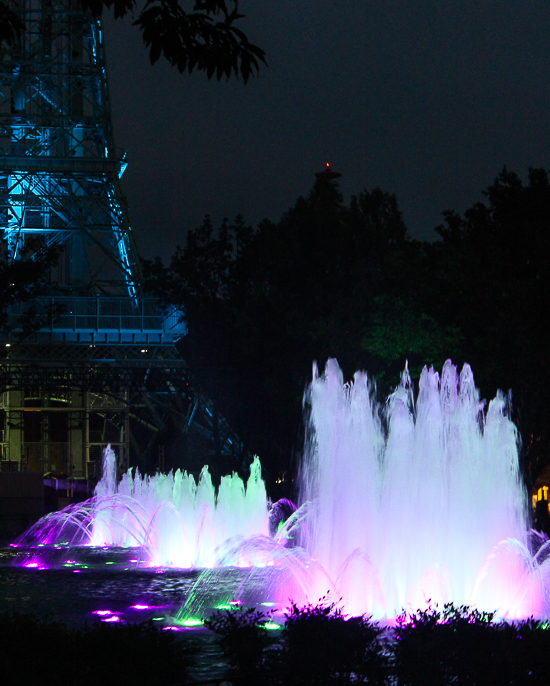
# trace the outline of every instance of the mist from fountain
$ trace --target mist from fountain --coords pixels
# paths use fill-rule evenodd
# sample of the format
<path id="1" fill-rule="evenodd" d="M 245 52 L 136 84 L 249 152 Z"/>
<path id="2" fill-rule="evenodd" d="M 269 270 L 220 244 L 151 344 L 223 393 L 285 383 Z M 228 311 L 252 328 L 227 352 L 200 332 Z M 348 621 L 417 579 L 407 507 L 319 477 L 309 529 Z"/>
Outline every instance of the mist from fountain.
<path id="1" fill-rule="evenodd" d="M 21 564 L 41 568 L 45 545 L 124 547 L 139 547 L 138 566 L 210 569 L 200 576 L 181 613 L 183 619 L 203 607 L 206 589 L 218 583 L 217 567 L 250 567 L 257 600 L 275 602 L 279 607 L 317 601 L 328 594 L 331 600 L 341 600 L 346 612 L 390 619 L 403 611 L 449 602 L 476 607 L 509 619 L 550 616 L 550 543 L 529 534 L 527 496 L 519 473 L 517 429 L 509 417 L 509 401 L 500 391 L 485 411 L 468 364 L 459 375 L 449 360 L 440 376 L 432 369 L 422 371 L 416 400 L 408 371 L 383 407 L 374 401 L 374 389 L 365 373 L 356 373 L 353 383 L 345 384 L 336 360 L 329 360 L 321 377 L 316 370 L 304 402 L 309 411 L 308 436 L 299 475 L 300 507 L 284 500 L 274 506 L 268 519 L 268 503 L 258 458 L 253 461 L 247 485 L 236 475 L 223 477 L 216 493 L 206 466 L 197 481 L 183 471 L 144 478 L 130 469 L 117 484 L 115 455 L 110 448 L 105 452 L 103 476 L 92 499 L 45 517 L 21 537 L 19 544 L 32 551 Z M 239 596 L 246 597 L 246 582 L 240 587 Z"/>
<path id="2" fill-rule="evenodd" d="M 59 512 L 49 514 L 28 530 L 16 543 L 22 547 L 31 546 L 33 550 L 45 545 L 56 546 L 63 542 L 70 549 L 81 546 L 110 547 L 136 547 L 140 549 L 140 565 L 150 567 L 165 566 L 181 568 L 207 568 L 217 566 L 220 547 L 229 540 L 234 542 L 256 536 L 268 536 L 268 513 L 265 485 L 261 477 L 261 466 L 257 456 L 252 463 L 246 486 L 240 477 L 235 474 L 223 477 L 216 492 L 207 467 L 203 467 L 197 484 L 192 474 L 179 470 L 165 474 L 158 473 L 153 476 L 141 476 L 138 471 L 128 470 L 117 484 L 116 456 L 109 445 L 103 457 L 103 475 L 96 487 L 94 496 L 83 503 L 72 505 Z M 247 560 L 241 559 L 240 564 L 247 564 Z"/>
<path id="3" fill-rule="evenodd" d="M 214 488 L 208 468 L 204 466 L 197 483 L 192 475 L 180 470 L 166 475 L 159 473 L 152 477 L 142 477 L 129 471 L 124 474 L 120 482 L 116 484 L 116 458 L 110 447 L 104 458 L 104 474 L 96 489 L 96 497 L 99 507 L 94 517 L 90 541 L 91 545 L 145 547 L 148 551 L 150 566 L 163 565 L 184 568 L 198 567 L 209 568 L 217 565 L 217 551 L 226 541 L 243 539 L 268 534 L 268 515 L 265 485 L 261 477 L 261 466 L 257 456 L 253 461 L 246 486 L 240 477 L 234 474 L 222 477 L 218 491 Z M 101 507 L 105 501 L 109 506 Z"/>
<path id="4" fill-rule="evenodd" d="M 370 613 L 377 617 L 393 617 L 404 608 L 415 609 L 434 603 L 452 602 L 497 612 L 500 617 L 548 616 L 549 569 L 545 562 L 546 548 L 534 559 L 529 550 L 527 496 L 519 473 L 517 429 L 510 419 L 506 399 L 500 391 L 484 413 L 469 365 L 465 365 L 459 377 L 451 361 L 446 362 L 440 377 L 433 369 L 422 371 L 416 403 L 408 370 L 383 409 L 373 400 L 373 389 L 365 373 L 357 373 L 352 384 L 344 384 L 342 373 L 335 360 L 329 360 L 322 377 L 316 371 L 305 401 L 310 407 L 310 437 L 300 472 L 301 502 L 315 503 L 306 521 L 308 553 L 334 582 L 334 591 L 342 596 L 345 609 L 352 614 Z M 325 577 L 315 574 L 309 598 L 321 597 L 327 590 Z"/>

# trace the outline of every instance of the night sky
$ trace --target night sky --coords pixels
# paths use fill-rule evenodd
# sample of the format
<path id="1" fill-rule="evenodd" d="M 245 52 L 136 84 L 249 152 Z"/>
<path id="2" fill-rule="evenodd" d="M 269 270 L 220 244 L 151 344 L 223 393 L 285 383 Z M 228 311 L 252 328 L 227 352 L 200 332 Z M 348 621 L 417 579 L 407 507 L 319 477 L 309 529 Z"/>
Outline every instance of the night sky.
<path id="1" fill-rule="evenodd" d="M 340 185 L 346 199 L 366 188 L 378 187 L 395 193 L 411 235 L 430 239 L 444 209 L 463 211 L 474 203 L 504 165 L 525 177 L 528 166 L 550 166 L 550 118 L 548 68 L 550 56 L 550 4 L 543 0 L 243 0 L 242 9 L 248 16 L 240 25 L 251 41 L 266 50 L 269 67 L 245 86 L 241 81 L 208 81 L 204 74 L 182 75 L 161 61 L 152 67 L 138 31 L 125 20 L 105 19 L 105 30 L 116 144 L 129 151 L 129 164 L 122 181 L 129 202 L 131 220 L 142 255 L 168 257 L 189 228 L 197 226 L 208 212 L 217 224 L 224 215 L 232 218 L 240 211 L 252 225 L 264 217 L 275 220 L 312 186 L 314 175 L 328 161 L 343 174 Z"/>

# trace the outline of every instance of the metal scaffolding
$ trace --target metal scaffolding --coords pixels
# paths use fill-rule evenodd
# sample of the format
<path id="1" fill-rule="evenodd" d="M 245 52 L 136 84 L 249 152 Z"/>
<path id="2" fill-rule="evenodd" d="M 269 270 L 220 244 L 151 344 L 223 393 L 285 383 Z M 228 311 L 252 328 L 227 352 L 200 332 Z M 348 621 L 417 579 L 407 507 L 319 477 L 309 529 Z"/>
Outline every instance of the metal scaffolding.
<path id="1" fill-rule="evenodd" d="M 13 305 L 8 314 L 8 327 L 0 333 L 0 344 L 8 353 L 0 362 L 0 427 L 1 467 L 87 478 L 96 476 L 101 450 L 109 442 L 116 446 L 121 470 L 132 464 L 147 468 L 164 467 L 171 443 L 175 446 L 166 463 L 186 467 L 185 461 L 200 452 L 203 463 L 222 462 L 225 469 L 240 469 L 249 461 L 245 448 L 196 383 L 175 344 L 187 331 L 181 313 L 143 295 L 140 265 L 119 180 L 126 166 L 125 154 L 115 148 L 101 25 L 74 0 L 21 0 L 9 3 L 22 17 L 26 29 L 17 48 L 4 55 L 0 64 L 0 222 L 9 260 L 15 260 L 30 247 L 36 256 L 50 246 L 58 246 L 59 258 L 52 270 L 51 294 L 30 303 Z M 41 325 L 21 342 L 22 318 L 31 306 Z"/>

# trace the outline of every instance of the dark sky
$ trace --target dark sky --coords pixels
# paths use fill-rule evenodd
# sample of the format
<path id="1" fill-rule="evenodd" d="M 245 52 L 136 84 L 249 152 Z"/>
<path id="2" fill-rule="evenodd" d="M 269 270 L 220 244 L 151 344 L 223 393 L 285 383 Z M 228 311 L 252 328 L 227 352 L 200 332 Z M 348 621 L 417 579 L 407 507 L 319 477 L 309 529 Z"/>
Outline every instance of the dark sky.
<path id="1" fill-rule="evenodd" d="M 182 75 L 160 61 L 152 68 L 138 32 L 125 20 L 104 22 L 116 143 L 129 151 L 129 165 L 122 182 L 129 201 L 131 221 L 143 256 L 169 256 L 188 229 L 197 226 L 208 212 L 216 222 L 241 212 L 251 224 L 265 217 L 275 220 L 312 186 L 314 175 L 328 161 L 343 174 L 340 185 L 346 197 L 376 186 L 395 193 L 412 236 L 430 238 L 445 209 L 462 211 L 475 202 L 505 164 L 525 177 L 527 166 L 550 166 L 550 114 L 548 70 L 550 58 L 550 4 L 545 0 L 242 0 L 247 19 L 240 24 L 251 40 L 266 50 L 269 67 L 244 87 L 242 81 L 208 81 L 204 74 Z"/>

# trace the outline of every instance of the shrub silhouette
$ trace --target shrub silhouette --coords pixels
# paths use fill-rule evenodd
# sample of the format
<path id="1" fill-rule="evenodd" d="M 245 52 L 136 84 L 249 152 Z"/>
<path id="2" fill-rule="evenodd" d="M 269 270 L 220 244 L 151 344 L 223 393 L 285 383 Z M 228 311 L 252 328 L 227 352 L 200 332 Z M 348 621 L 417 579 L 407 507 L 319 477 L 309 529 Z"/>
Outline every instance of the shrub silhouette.
<path id="1" fill-rule="evenodd" d="M 232 669 L 234 675 L 237 679 L 246 683 L 257 683 L 268 680 L 267 668 L 265 651 L 272 642 L 264 625 L 270 615 L 253 609 L 239 608 L 235 609 L 218 611 L 204 621 L 205 626 L 216 633 L 220 638 L 220 643 Z"/>
<path id="2" fill-rule="evenodd" d="M 395 631 L 393 672 L 398 686 L 442 686 L 450 684 L 489 684 L 496 686 L 504 686 L 547 683 L 550 664 L 550 632 L 543 629 L 544 624 L 531 619 L 518 622 L 494 622 L 494 613 L 483 612 L 463 606 L 446 604 L 441 611 L 436 606 L 425 610 L 399 616 Z"/>
<path id="3" fill-rule="evenodd" d="M 377 642 L 382 629 L 363 617 L 347 618 L 335 604 L 324 604 L 310 605 L 300 608 L 293 603 L 287 615 L 284 629 L 273 636 L 274 632 L 267 632 L 263 625 L 270 616 L 252 609 L 228 610 L 216 613 L 204 624 L 220 636 L 220 642 L 232 668 L 232 676 L 237 683 L 264 684 L 268 686 L 317 686 L 356 683 L 384 683 L 387 673 L 388 658 Z"/>
<path id="4" fill-rule="evenodd" d="M 67 628 L 63 623 L 25 613 L 5 613 L 0 616 L 0 660 L 3 683 L 21 686 L 75 686 L 97 686 L 117 686 L 124 684 L 155 686 L 185 682 L 188 659 L 183 647 L 170 632 L 161 632 L 151 623 L 127 625 L 98 623 L 76 628 Z"/>
<path id="5" fill-rule="evenodd" d="M 282 637 L 281 662 L 281 673 L 283 684 L 291 686 L 305 684 L 314 685 L 360 683 L 385 683 L 387 659 L 378 640 L 381 632 L 379 626 L 363 616 L 347 618 L 335 603 L 325 605 L 322 598 L 319 605 L 310 605 L 300 608 L 293 603 L 287 615 Z"/>

